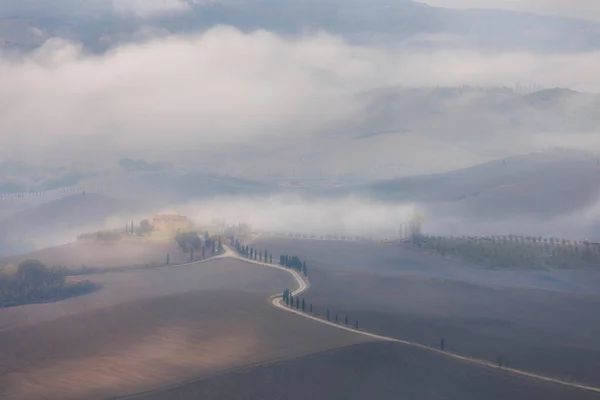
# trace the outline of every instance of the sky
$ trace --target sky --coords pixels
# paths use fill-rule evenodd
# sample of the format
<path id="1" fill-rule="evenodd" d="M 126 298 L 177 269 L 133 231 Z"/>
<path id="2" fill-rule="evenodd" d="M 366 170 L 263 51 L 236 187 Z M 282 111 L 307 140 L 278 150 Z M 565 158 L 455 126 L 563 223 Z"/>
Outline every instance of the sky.
<path id="1" fill-rule="evenodd" d="M 538 13 L 564 16 L 582 18 L 594 20 L 600 20 L 600 2 L 596 0 L 421 0 L 419 1 L 431 5 L 452 8 L 485 8 L 502 9 L 518 11 L 526 11 Z"/>

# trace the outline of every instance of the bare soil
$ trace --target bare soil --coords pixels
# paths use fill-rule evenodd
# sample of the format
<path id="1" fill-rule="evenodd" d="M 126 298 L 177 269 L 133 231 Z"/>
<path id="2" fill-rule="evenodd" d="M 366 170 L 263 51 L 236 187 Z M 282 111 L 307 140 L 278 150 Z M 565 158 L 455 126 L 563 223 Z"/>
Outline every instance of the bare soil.
<path id="1" fill-rule="evenodd" d="M 89 295 L 50 304 L 29 305 L 0 310 L 0 399 L 99 399 L 160 388 L 240 366 L 295 357 L 313 352 L 366 341 L 364 337 L 304 319 L 272 307 L 267 300 L 270 295 L 293 285 L 293 278 L 285 272 L 231 260 L 219 260 L 190 266 L 94 275 L 85 278 L 103 285 L 103 289 Z"/>
<path id="2" fill-rule="evenodd" d="M 517 271 L 505 274 L 501 271 L 485 271 L 421 254 L 402 248 L 373 243 L 363 243 L 276 239 L 264 239 L 256 245 L 277 253 L 296 255 L 307 261 L 311 286 L 305 297 L 309 303 L 313 303 L 315 312 L 323 316 L 329 307 L 333 319 L 337 312 L 341 321 L 347 314 L 351 323 L 358 319 L 361 327 L 371 332 L 413 341 L 437 348 L 444 337 L 446 350 L 495 362 L 499 356 L 507 360 L 510 366 L 563 379 L 600 386 L 600 321 L 597 317 L 597 311 L 600 307 L 600 295 L 578 288 L 583 275 L 571 280 L 568 275 L 549 272 L 544 275 L 532 275 L 525 271 L 521 274 Z M 587 271 L 590 285 L 596 285 L 597 271 Z M 549 279 L 553 290 L 548 290 L 546 283 Z"/>
<path id="3" fill-rule="evenodd" d="M 372 342 L 349 346 L 284 361 L 245 368 L 166 390 L 146 394 L 134 398 L 142 400 L 176 399 L 180 400 L 203 399 L 255 399 L 268 400 L 289 399 L 293 400 L 316 399 L 364 399 L 395 400 L 399 399 L 424 400 L 442 399 L 446 400 L 483 399 L 489 400 L 520 399 L 536 400 L 597 399 L 599 394 L 528 379 L 506 373 L 499 369 L 482 368 L 431 353 L 394 343 Z"/>

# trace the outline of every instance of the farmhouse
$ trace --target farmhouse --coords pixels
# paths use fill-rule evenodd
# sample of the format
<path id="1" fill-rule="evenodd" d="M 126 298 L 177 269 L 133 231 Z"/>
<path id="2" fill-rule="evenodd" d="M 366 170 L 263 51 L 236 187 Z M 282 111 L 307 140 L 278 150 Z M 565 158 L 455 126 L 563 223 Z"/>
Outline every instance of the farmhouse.
<path id="1" fill-rule="evenodd" d="M 173 232 L 179 230 L 185 230 L 189 228 L 191 224 L 190 220 L 184 216 L 176 215 L 158 215 L 153 218 L 153 228 L 158 231 Z"/>

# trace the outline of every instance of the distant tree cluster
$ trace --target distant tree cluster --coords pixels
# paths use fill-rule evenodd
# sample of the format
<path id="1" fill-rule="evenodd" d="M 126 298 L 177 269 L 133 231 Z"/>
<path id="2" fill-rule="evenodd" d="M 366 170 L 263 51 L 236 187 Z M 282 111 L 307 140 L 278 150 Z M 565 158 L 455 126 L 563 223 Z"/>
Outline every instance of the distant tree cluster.
<path id="1" fill-rule="evenodd" d="M 234 241 L 231 237 L 230 241 L 234 242 L 234 246 L 237 253 L 252 260 L 260 261 L 267 263 L 272 263 L 272 254 L 270 254 L 265 250 L 259 250 L 252 247 L 248 245 L 241 245 L 238 239 Z"/>
<path id="2" fill-rule="evenodd" d="M 34 303 L 53 301 L 87 293 L 96 290 L 98 286 L 88 281 L 79 282 L 70 284 L 66 282 L 65 274 L 63 270 L 54 268 L 50 269 L 37 260 L 25 260 L 19 264 L 17 271 L 13 274 L 0 274 L 0 307 L 6 307 Z"/>
<path id="3" fill-rule="evenodd" d="M 307 269 L 306 262 L 301 261 L 298 256 L 280 255 L 280 265 L 285 267 L 293 269 L 301 273 L 306 277 L 308 273 Z"/>
<path id="4" fill-rule="evenodd" d="M 100 242 L 112 242 L 120 240 L 122 236 L 120 231 L 114 230 L 106 230 L 104 231 L 98 231 L 89 233 L 85 233 L 78 236 L 78 240 L 92 240 Z"/>
<path id="5" fill-rule="evenodd" d="M 202 246 L 202 242 L 200 238 L 196 232 L 186 232 L 184 233 L 180 232 L 175 235 L 175 240 L 183 252 L 187 254 L 192 252 L 195 250 L 200 250 Z"/>
<path id="6" fill-rule="evenodd" d="M 456 237 L 431 236 L 422 235 L 415 241 L 416 245 L 425 250 L 434 252 L 442 256 L 452 257 L 476 264 L 493 268 L 545 268 L 568 269 L 600 266 L 600 244 L 586 241 L 572 241 L 564 239 L 509 235 L 502 236 Z"/>
<path id="7" fill-rule="evenodd" d="M 125 234 L 132 236 L 136 235 L 137 236 L 143 236 L 153 231 L 153 227 L 149 220 L 145 219 L 140 222 L 139 226 L 135 226 L 133 221 L 125 224 Z"/>

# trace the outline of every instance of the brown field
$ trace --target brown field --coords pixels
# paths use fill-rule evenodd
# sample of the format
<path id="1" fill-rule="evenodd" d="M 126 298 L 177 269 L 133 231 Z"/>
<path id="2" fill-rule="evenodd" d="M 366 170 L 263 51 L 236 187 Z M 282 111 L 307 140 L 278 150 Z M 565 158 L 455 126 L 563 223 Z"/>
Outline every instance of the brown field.
<path id="1" fill-rule="evenodd" d="M 600 321 L 597 317 L 600 301 L 598 293 L 598 271 L 579 271 L 574 275 L 567 271 L 541 273 L 528 271 L 490 271 L 414 252 L 408 249 L 372 243 L 337 242 L 279 239 L 264 239 L 256 245 L 273 252 L 297 255 L 307 261 L 311 287 L 304 297 L 315 305 L 315 311 L 323 316 L 327 307 L 342 318 L 348 313 L 351 322 L 357 318 L 362 328 L 378 334 L 412 341 L 438 348 L 441 338 L 445 339 L 447 349 L 454 352 L 495 362 L 500 355 L 513 367 L 562 379 L 600 386 Z"/>
<path id="2" fill-rule="evenodd" d="M 160 240 L 139 238 L 125 239 L 111 243 L 106 243 L 87 241 L 79 241 L 59 246 L 51 247 L 26 254 L 8 257 L 0 259 L 0 268 L 10 264 L 16 265 L 25 259 L 32 258 L 39 260 L 48 266 L 62 266 L 77 270 L 84 266 L 90 268 L 107 268 L 131 266 L 164 265 L 166 261 L 166 256 L 169 252 L 172 264 L 189 262 L 189 255 L 183 253 L 173 239 L 164 239 Z"/>
<path id="3" fill-rule="evenodd" d="M 0 310 L 0 399 L 98 399 L 150 390 L 246 365 L 289 358 L 350 344 L 364 342 L 365 338 L 292 315 L 271 306 L 267 300 L 270 295 L 294 284 L 288 273 L 233 260 L 220 260 L 196 265 L 94 275 L 85 277 L 104 286 L 102 290 L 87 295 L 54 303 L 20 306 Z"/>
<path id="4" fill-rule="evenodd" d="M 443 399 L 447 400 L 482 399 L 489 400 L 522 399 L 533 400 L 598 399 L 597 393 L 532 380 L 506 373 L 498 369 L 482 368 L 428 352 L 394 343 L 382 342 L 369 342 L 326 351 L 289 360 L 244 368 L 177 387 L 134 397 L 140 400 L 176 399 L 181 400 L 204 399 L 217 399 L 226 400 L 249 399 L 274 400 L 337 399 L 362 400 L 366 399 L 393 400 L 401 399 L 422 400 Z"/>

